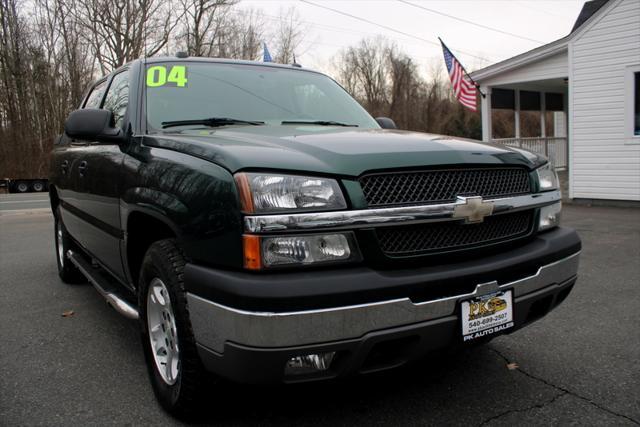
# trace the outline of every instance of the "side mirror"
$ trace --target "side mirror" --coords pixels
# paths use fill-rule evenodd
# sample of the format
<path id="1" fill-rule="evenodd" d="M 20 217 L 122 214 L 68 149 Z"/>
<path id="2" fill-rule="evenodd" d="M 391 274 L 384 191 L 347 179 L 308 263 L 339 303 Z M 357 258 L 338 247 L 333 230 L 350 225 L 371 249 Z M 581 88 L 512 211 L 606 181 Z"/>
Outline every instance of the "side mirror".
<path id="1" fill-rule="evenodd" d="M 80 109 L 71 112 L 68 117 L 64 127 L 66 135 L 73 139 L 106 142 L 121 143 L 124 139 L 121 129 L 112 127 L 113 117 L 111 110 L 99 109 Z"/>
<path id="2" fill-rule="evenodd" d="M 397 129 L 397 127 L 395 123 L 391 118 L 383 117 L 377 117 L 375 119 L 380 126 L 384 129 Z"/>

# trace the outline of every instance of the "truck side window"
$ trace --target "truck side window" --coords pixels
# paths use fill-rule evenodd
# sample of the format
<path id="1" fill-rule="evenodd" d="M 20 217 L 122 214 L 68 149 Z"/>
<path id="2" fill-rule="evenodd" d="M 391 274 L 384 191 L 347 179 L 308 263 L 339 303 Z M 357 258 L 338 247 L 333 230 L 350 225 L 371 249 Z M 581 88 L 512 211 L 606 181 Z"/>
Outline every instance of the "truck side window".
<path id="1" fill-rule="evenodd" d="M 106 86 L 106 80 L 97 84 L 92 90 L 83 108 L 100 108 L 100 104 L 102 100 Z"/>
<path id="2" fill-rule="evenodd" d="M 109 88 L 102 108 L 105 109 L 111 110 L 113 114 L 114 126 L 117 128 L 121 127 L 128 104 L 128 95 L 129 91 L 128 78 L 128 71 L 123 71 L 113 77 L 111 84 Z"/>

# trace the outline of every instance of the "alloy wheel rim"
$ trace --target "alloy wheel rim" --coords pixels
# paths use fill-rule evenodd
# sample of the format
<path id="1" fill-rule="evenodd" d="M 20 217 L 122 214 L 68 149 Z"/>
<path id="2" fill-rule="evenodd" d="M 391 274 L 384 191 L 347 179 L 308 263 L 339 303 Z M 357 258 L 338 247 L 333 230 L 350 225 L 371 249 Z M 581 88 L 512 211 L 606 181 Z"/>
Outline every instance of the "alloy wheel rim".
<path id="1" fill-rule="evenodd" d="M 175 384 L 179 371 L 179 352 L 175 319 L 168 290 L 162 280 L 156 277 L 150 283 L 147 294 L 147 321 L 151 350 L 157 370 L 164 382 L 170 385 Z"/>
<path id="2" fill-rule="evenodd" d="M 60 263 L 61 267 L 65 266 L 64 265 L 64 259 L 65 257 L 63 243 L 63 235 L 61 223 L 58 221 L 56 228 L 56 243 L 58 259 Z"/>

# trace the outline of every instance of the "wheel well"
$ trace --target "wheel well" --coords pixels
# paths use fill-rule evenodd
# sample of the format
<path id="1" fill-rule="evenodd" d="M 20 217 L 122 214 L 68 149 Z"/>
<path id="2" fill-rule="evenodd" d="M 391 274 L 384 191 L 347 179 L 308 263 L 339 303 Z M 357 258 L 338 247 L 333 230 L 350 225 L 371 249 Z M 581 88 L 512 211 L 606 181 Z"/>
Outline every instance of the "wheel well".
<path id="1" fill-rule="evenodd" d="M 127 245 L 126 249 L 128 270 L 135 286 L 137 287 L 140 270 L 144 256 L 147 250 L 152 243 L 162 239 L 171 238 L 176 236 L 172 229 L 165 223 L 150 215 L 138 212 L 134 212 L 129 215 L 127 222 Z"/>
<path id="2" fill-rule="evenodd" d="M 55 186 L 50 186 L 49 189 L 49 194 L 51 207 L 54 214 L 55 216 L 57 208 L 60 202 L 59 199 Z"/>

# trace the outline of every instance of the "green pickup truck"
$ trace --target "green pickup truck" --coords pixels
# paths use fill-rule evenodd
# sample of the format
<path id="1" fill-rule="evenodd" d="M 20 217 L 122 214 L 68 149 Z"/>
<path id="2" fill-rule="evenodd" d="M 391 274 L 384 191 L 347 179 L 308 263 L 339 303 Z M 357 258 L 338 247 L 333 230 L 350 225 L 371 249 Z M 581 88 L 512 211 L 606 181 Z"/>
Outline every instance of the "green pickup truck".
<path id="1" fill-rule="evenodd" d="M 207 374 L 247 383 L 289 383 L 320 380 L 393 368 L 438 349 L 484 342 L 497 334 L 510 333 L 545 315 L 565 299 L 576 281 L 581 243 L 575 231 L 560 226 L 561 197 L 555 172 L 546 159 L 526 151 L 445 136 L 397 130 L 391 119 L 374 119 L 335 81 L 323 74 L 295 66 L 215 59 L 167 57 L 135 60 L 96 82 L 65 124 L 65 132 L 52 152 L 49 193 L 55 218 L 56 255 L 60 277 L 66 282 L 90 281 L 116 311 L 139 322 L 151 383 L 160 402 L 172 414 L 188 415 L 200 401 Z"/>

